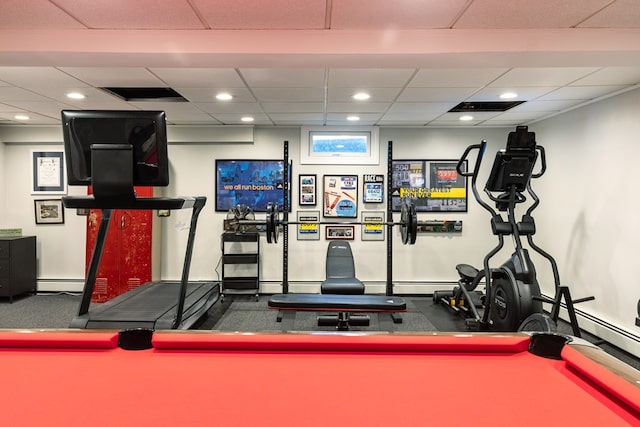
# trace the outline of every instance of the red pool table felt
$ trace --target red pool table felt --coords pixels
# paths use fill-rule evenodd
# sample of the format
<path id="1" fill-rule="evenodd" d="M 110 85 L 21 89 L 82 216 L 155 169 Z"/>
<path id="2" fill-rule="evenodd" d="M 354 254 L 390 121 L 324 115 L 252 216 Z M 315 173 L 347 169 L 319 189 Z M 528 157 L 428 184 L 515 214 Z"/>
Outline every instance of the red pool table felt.
<path id="1" fill-rule="evenodd" d="M 564 345 L 561 361 L 539 357 L 528 352 L 530 336 L 523 334 L 412 335 L 348 333 L 282 333 L 260 334 L 199 331 L 167 331 L 154 333 L 151 350 L 125 350 L 117 346 L 118 331 L 31 331 L 0 330 L 0 365 L 3 369 L 0 393 L 2 425 L 12 426 L 184 426 L 207 425 L 234 426 L 408 426 L 423 425 L 524 426 L 611 426 L 640 424 L 640 389 L 573 345 Z M 605 353 L 595 348 L 596 356 Z"/>

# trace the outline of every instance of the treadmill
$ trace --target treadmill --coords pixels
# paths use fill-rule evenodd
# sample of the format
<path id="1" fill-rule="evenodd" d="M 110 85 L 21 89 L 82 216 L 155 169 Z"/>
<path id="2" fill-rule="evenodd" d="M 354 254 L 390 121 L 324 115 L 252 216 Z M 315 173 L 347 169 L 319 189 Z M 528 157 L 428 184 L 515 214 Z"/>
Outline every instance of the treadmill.
<path id="1" fill-rule="evenodd" d="M 86 196 L 66 196 L 61 199 L 66 208 L 83 209 L 101 209 L 102 216 L 89 266 L 86 275 L 78 314 L 70 324 L 70 328 L 111 329 L 189 329 L 216 303 L 220 295 L 219 284 L 212 282 L 188 282 L 189 274 L 198 217 L 206 202 L 206 197 L 137 197 L 133 186 L 148 185 L 168 185 L 168 162 L 166 146 L 166 119 L 163 111 L 84 111 L 62 110 L 62 118 L 69 185 L 92 185 L 93 194 Z M 91 300 L 113 209 L 128 209 L 165 210 L 192 209 L 191 220 L 181 280 L 148 282 L 97 307 L 91 307 Z"/>

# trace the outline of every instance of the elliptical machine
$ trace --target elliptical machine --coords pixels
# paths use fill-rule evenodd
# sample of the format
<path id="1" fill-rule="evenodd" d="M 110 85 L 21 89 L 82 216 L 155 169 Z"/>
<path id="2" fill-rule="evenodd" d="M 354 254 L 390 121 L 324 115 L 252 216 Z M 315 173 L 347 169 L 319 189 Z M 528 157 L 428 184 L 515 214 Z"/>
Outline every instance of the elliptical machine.
<path id="1" fill-rule="evenodd" d="M 434 301 L 444 303 L 457 311 L 463 310 L 467 315 L 465 320 L 467 327 L 482 330 L 509 331 L 555 331 L 561 302 L 564 297 L 575 337 L 580 335 L 573 304 L 594 299 L 589 297 L 578 300 L 572 300 L 567 286 L 561 286 L 556 262 L 551 256 L 535 244 L 532 237 L 536 230 L 532 213 L 539 203 L 539 199 L 531 187 L 530 181 L 542 176 L 546 170 L 545 150 L 542 146 L 536 145 L 535 133 L 529 132 L 527 126 L 518 126 L 515 132 L 509 133 L 506 149 L 497 152 L 484 192 L 495 204 L 497 211 L 482 199 L 477 189 L 477 177 L 486 147 L 486 141 L 467 147 L 457 165 L 458 174 L 472 178 L 471 186 L 474 196 L 480 205 L 491 214 L 492 233 L 498 237 L 498 245 L 484 257 L 483 270 L 479 271 L 473 267 L 465 264 L 459 264 L 456 268 L 460 276 L 459 285 L 450 293 L 434 292 Z M 555 295 L 553 299 L 541 295 L 534 266 L 527 250 L 522 245 L 521 236 L 526 236 L 529 246 L 550 262 L 554 277 Z M 510 258 L 498 268 L 491 268 L 488 261 L 504 247 L 504 237 L 509 235 L 513 238 L 515 249 Z M 516 205 L 527 201 L 526 192 L 534 201 L 518 223 L 515 217 Z M 463 171 L 462 166 L 472 150 L 479 150 L 472 173 Z M 477 303 L 472 302 L 478 300 L 476 288 L 484 278 L 486 289 L 482 304 L 484 311 L 480 314 Z M 543 301 L 553 305 L 549 315 L 545 314 L 542 308 Z M 539 158 L 541 166 L 540 171 L 533 174 L 534 166 Z M 507 221 L 498 213 L 507 211 Z"/>

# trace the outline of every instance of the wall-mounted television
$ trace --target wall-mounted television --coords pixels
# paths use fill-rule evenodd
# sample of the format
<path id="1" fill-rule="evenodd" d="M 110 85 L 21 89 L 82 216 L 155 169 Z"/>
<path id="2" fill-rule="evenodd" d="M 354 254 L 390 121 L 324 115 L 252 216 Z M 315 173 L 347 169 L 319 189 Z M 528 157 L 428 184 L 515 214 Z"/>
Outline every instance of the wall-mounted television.
<path id="1" fill-rule="evenodd" d="M 169 167 L 167 153 L 166 120 L 164 111 L 64 110 L 61 113 L 68 180 L 69 185 L 92 185 L 92 145 L 108 144 L 117 145 L 130 145 L 133 155 L 133 186 L 167 186 L 169 182 Z"/>
<path id="2" fill-rule="evenodd" d="M 247 206 L 256 212 L 266 212 L 267 204 L 272 203 L 276 204 L 281 212 L 284 208 L 284 160 L 222 160 L 218 159 L 216 162 L 215 211 L 227 211 L 237 205 L 242 204 Z M 289 189 L 291 189 L 291 171 L 289 167 Z M 291 209 L 291 198 L 289 193 L 289 212 Z"/>

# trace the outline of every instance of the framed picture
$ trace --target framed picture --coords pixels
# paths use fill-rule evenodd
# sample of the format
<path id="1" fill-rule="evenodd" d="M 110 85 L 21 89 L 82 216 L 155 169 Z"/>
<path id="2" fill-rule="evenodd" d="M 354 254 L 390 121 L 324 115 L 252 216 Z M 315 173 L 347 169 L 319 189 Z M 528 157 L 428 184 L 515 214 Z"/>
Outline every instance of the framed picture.
<path id="1" fill-rule="evenodd" d="M 384 199 L 384 175 L 376 174 L 365 174 L 363 177 L 363 203 L 383 203 Z"/>
<path id="2" fill-rule="evenodd" d="M 315 174 L 310 175 L 299 175 L 299 205 L 316 205 L 316 201 L 317 193 L 316 189 L 317 185 L 317 178 Z"/>
<path id="3" fill-rule="evenodd" d="M 395 212 L 400 211 L 403 199 L 408 198 L 413 202 L 418 212 L 467 212 L 467 181 L 466 177 L 459 175 L 456 170 L 457 160 L 393 160 L 390 181 L 392 195 L 392 207 Z M 463 166 L 465 171 L 467 167 L 466 161 Z"/>
<path id="4" fill-rule="evenodd" d="M 32 194 L 66 194 L 65 170 L 64 163 L 64 151 L 41 151 L 31 150 L 31 179 L 32 183 L 31 190 Z"/>
<path id="5" fill-rule="evenodd" d="M 385 216 L 385 211 L 362 211 L 361 240 L 366 241 L 383 241 L 385 237 L 385 231 L 386 225 L 384 224 Z"/>
<path id="6" fill-rule="evenodd" d="M 354 240 L 354 232 L 355 226 L 351 225 L 340 226 L 338 225 L 334 225 L 330 226 L 326 226 L 325 231 L 325 240 Z"/>
<path id="7" fill-rule="evenodd" d="M 358 211 L 357 201 L 358 199 L 358 175 L 324 175 L 324 193 L 323 202 L 324 206 L 323 213 L 323 217 L 335 217 L 356 218 Z"/>
<path id="8" fill-rule="evenodd" d="M 34 200 L 35 214 L 35 220 L 36 224 L 64 224 L 64 208 L 60 199 L 55 199 L 51 200 Z"/>
<path id="9" fill-rule="evenodd" d="M 319 223 L 320 219 L 320 211 L 311 211 L 306 210 L 297 212 L 297 222 L 299 223 L 297 227 L 297 240 L 320 240 L 320 227 Z"/>
<path id="10" fill-rule="evenodd" d="M 276 203 L 280 212 L 284 211 L 284 191 L 285 187 L 284 176 L 285 166 L 283 160 L 229 160 L 217 159 L 215 163 L 216 171 L 215 200 L 215 210 L 225 212 L 240 204 L 246 205 L 255 212 L 265 212 L 269 203 Z M 291 211 L 292 202 L 291 197 L 291 165 L 288 165 L 288 205 L 288 210 Z"/>

